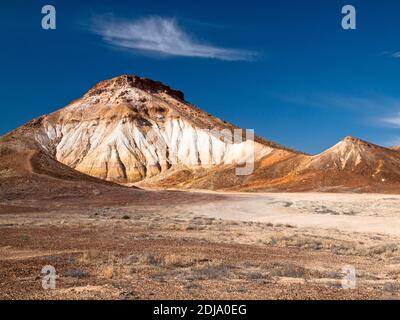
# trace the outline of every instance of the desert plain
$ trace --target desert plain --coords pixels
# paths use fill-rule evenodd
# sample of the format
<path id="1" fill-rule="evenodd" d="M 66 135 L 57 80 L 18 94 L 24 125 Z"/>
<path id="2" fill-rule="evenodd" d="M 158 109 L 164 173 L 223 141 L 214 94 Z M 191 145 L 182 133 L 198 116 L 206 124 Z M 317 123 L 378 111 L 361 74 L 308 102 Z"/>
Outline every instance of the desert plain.
<path id="1" fill-rule="evenodd" d="M 133 198 L 129 189 L 123 192 L 117 187 L 118 197 L 110 191 L 98 191 L 85 198 L 78 196 L 48 197 L 40 199 L 5 200 L 0 207 L 0 299 L 397 299 L 400 295 L 400 230 L 399 225 L 400 195 L 313 193 L 240 193 L 166 190 L 162 191 L 136 190 Z M 48 264 L 55 267 L 57 274 L 55 290 L 43 290 L 41 269 Z M 356 273 L 355 288 L 343 288 L 346 266 L 353 266 Z"/>

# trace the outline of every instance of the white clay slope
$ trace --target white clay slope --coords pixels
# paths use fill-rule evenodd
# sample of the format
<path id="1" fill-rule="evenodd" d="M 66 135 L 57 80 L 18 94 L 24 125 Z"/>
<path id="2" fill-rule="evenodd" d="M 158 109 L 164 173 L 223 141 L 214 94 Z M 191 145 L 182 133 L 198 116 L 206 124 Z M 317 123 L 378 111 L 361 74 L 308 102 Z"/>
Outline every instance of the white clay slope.
<path id="1" fill-rule="evenodd" d="M 134 182 L 156 175 L 174 166 L 185 166 L 189 168 L 206 167 L 229 164 L 242 164 L 256 156 L 257 160 L 272 152 L 274 148 L 255 142 L 248 141 L 233 143 L 232 139 L 222 138 L 217 134 L 222 130 L 228 137 L 233 129 L 228 125 L 223 126 L 223 122 L 198 110 L 176 97 L 158 84 L 150 83 L 150 89 L 138 78 L 131 78 L 121 77 L 101 83 L 80 99 L 61 110 L 44 118 L 42 124 L 35 137 L 45 151 L 61 162 L 84 173 L 104 179 L 123 183 Z"/>

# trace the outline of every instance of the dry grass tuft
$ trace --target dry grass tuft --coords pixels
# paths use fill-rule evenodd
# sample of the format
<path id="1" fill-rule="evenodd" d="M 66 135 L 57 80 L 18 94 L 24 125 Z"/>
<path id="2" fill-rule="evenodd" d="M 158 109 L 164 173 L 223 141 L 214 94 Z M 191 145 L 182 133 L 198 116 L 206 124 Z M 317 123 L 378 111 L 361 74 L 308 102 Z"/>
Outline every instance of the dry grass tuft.
<path id="1" fill-rule="evenodd" d="M 93 249 L 83 252 L 83 253 L 79 260 L 82 263 L 88 263 L 95 262 L 102 259 L 102 253 L 98 250 Z"/>
<path id="2" fill-rule="evenodd" d="M 98 272 L 97 273 L 98 276 L 102 278 L 108 279 L 112 279 L 114 275 L 114 266 L 112 265 L 104 265 L 106 266 L 101 266 Z"/>
<path id="3" fill-rule="evenodd" d="M 197 262 L 197 260 L 191 257 L 182 256 L 180 255 L 173 254 L 165 256 L 164 260 L 165 266 L 170 267 L 178 267 L 182 268 L 192 266 L 196 264 Z"/>
<path id="4" fill-rule="evenodd" d="M 192 272 L 192 279 L 197 280 L 198 280 L 221 279 L 226 278 L 232 271 L 235 267 L 231 265 L 225 263 L 223 262 L 216 261 L 208 263 L 206 265 L 195 268 L 191 270 Z"/>
<path id="5" fill-rule="evenodd" d="M 139 256 L 139 263 L 146 265 L 148 265 L 159 266 L 164 264 L 164 262 L 162 258 L 149 253 L 142 254 L 144 255 Z"/>
<path id="6" fill-rule="evenodd" d="M 286 263 L 288 264 L 277 264 L 273 265 L 271 270 L 270 271 L 270 275 L 273 276 L 279 277 L 298 278 L 305 278 L 307 274 L 307 270 L 304 267 L 295 265 L 291 263 Z"/>

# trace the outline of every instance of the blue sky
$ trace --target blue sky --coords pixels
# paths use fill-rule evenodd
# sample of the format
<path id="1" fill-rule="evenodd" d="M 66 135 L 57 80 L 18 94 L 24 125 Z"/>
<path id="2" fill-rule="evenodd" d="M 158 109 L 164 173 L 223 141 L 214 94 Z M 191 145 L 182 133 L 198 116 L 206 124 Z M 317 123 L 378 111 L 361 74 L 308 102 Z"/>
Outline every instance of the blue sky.
<path id="1" fill-rule="evenodd" d="M 186 99 L 208 112 L 245 128 L 254 128 L 257 134 L 266 138 L 309 153 L 317 153 L 333 145 L 345 136 L 350 135 L 388 146 L 400 143 L 400 3 L 392 0 L 370 1 L 269 1 L 125 1 L 17 1 L 2 2 L 0 16 L 0 34 L 2 41 L 0 52 L 0 83 L 1 105 L 0 135 L 5 133 L 37 116 L 56 110 L 83 94 L 99 81 L 123 74 L 133 74 L 159 80 L 186 93 Z M 55 5 L 57 12 L 57 30 L 46 31 L 41 28 L 41 7 L 46 4 Z M 341 8 L 348 3 L 354 5 L 357 11 L 357 30 L 342 30 L 341 25 Z"/>

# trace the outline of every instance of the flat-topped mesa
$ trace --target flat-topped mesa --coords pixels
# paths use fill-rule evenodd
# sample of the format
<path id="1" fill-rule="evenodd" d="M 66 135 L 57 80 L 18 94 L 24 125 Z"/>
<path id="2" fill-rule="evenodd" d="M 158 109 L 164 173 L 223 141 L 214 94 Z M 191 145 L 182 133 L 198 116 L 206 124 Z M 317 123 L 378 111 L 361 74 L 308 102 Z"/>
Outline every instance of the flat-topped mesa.
<path id="1" fill-rule="evenodd" d="M 134 75 L 124 75 L 108 80 L 103 81 L 94 86 L 85 96 L 90 96 L 88 97 L 99 95 L 105 92 L 110 91 L 110 92 L 126 88 L 136 88 L 144 91 L 150 94 L 165 93 L 170 96 L 180 101 L 184 101 L 184 93 L 178 90 L 175 90 L 161 82 L 139 77 Z"/>

